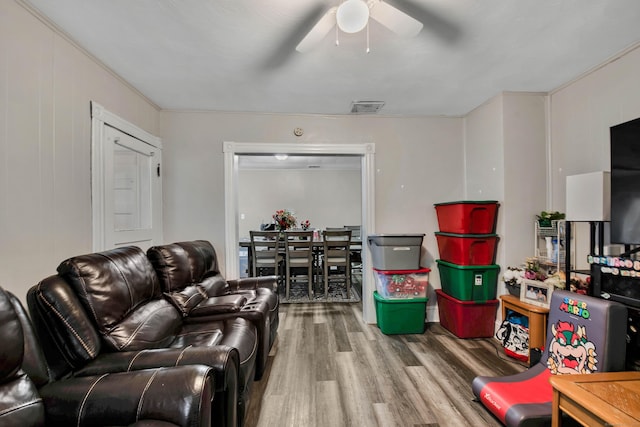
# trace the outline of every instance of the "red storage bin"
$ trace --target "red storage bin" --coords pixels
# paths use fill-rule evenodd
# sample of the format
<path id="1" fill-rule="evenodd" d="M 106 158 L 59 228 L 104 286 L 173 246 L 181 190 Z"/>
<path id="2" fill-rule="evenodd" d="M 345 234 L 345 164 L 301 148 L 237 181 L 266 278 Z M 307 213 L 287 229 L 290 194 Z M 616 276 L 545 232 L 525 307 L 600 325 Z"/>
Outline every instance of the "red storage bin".
<path id="1" fill-rule="evenodd" d="M 463 234 L 490 234 L 495 233 L 497 220 L 497 213 L 499 205 L 497 201 L 457 201 L 455 202 L 439 203 L 434 205 L 436 210 L 440 231 L 445 232 Z"/>
<path id="2" fill-rule="evenodd" d="M 463 301 L 458 300 L 448 295 L 439 289 L 436 289 L 437 301 L 441 326 L 450 331 L 459 338 L 480 338 L 493 337 L 496 312 L 499 302 L 498 300 L 490 300 L 485 302 Z"/>
<path id="3" fill-rule="evenodd" d="M 440 257 L 443 261 L 459 265 L 489 265 L 494 264 L 496 256 L 496 250 L 498 238 L 497 234 L 486 234 L 482 235 L 470 234 L 460 234 L 436 232 L 436 236 Z"/>

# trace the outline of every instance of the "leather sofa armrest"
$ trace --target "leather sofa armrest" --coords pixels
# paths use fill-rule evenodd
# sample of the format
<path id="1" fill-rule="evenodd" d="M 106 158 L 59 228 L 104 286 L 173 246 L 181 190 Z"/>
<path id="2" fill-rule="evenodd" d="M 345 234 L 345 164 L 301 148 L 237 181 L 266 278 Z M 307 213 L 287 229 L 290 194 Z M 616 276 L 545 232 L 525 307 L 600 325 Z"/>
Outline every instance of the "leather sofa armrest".
<path id="1" fill-rule="evenodd" d="M 211 297 L 201 302 L 191 310 L 189 316 L 192 317 L 197 317 L 214 315 L 219 314 L 236 313 L 240 311 L 247 301 L 246 296 L 239 294 L 232 294 L 230 295 Z"/>
<path id="2" fill-rule="evenodd" d="M 211 368 L 203 365 L 192 365 L 167 368 L 150 369 L 131 372 L 115 373 L 98 376 L 79 377 L 53 382 L 41 388 L 40 393 L 44 403 L 48 425 L 100 425 L 191 426 L 209 426 L 211 422 L 211 412 L 214 386 Z"/>
<path id="3" fill-rule="evenodd" d="M 214 368 L 215 388 L 216 392 L 225 390 L 225 385 L 231 382 L 235 384 L 239 363 L 239 354 L 237 349 L 224 345 L 217 345 L 208 347 L 197 347 L 154 349 L 124 352 L 103 353 L 73 374 L 77 377 L 100 375 L 106 373 L 126 372 L 152 368 L 202 364 Z"/>
<path id="4" fill-rule="evenodd" d="M 232 279 L 227 281 L 230 291 L 232 292 L 244 290 L 254 290 L 258 288 L 264 288 L 271 289 L 273 292 L 277 292 L 278 288 L 278 276 L 272 275 L 274 276 L 246 277 L 248 278 Z"/>
<path id="5" fill-rule="evenodd" d="M 200 347 L 190 346 L 182 348 L 150 349 L 138 351 L 103 353 L 75 373 L 76 377 L 99 375 L 104 373 L 134 371 L 152 368 L 191 365 L 201 364 L 213 368 L 215 392 L 215 397 L 212 408 L 213 424 L 228 427 L 235 427 L 238 419 L 237 410 L 238 398 L 240 390 L 239 375 L 240 364 L 239 353 L 237 349 L 226 345 L 214 345 L 216 346 Z"/>

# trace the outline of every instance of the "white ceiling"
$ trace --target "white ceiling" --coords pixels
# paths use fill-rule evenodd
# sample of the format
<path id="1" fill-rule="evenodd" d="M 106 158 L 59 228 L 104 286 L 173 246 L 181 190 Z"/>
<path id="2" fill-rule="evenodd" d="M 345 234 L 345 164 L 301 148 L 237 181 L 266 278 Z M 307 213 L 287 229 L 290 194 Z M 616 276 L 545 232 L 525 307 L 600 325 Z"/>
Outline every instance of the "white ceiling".
<path id="1" fill-rule="evenodd" d="M 304 54 L 297 52 L 294 47 L 327 9 L 338 4 L 338 0 L 23 0 L 31 4 L 71 38 L 113 70 L 162 109 L 292 113 L 349 114 L 351 101 L 386 101 L 380 115 L 463 115 L 502 91 L 548 92 L 573 79 L 640 41 L 640 0 L 391 0 L 387 1 L 421 21 L 425 26 L 416 38 L 402 39 L 373 20 L 370 24 L 371 53 L 365 53 L 365 33 L 340 35 L 340 45 L 335 47 L 335 33 L 331 32 L 314 50 Z"/>

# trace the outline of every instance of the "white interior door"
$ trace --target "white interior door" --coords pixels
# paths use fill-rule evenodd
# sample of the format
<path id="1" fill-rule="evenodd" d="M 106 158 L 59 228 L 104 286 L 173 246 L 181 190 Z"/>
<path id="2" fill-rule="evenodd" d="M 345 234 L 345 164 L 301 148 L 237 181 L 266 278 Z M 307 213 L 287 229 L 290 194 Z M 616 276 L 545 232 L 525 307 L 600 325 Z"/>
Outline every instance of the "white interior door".
<path id="1" fill-rule="evenodd" d="M 146 249 L 154 244 L 159 243 L 156 238 L 154 227 L 154 210 L 159 210 L 158 202 L 160 179 L 159 173 L 160 163 L 160 150 L 107 125 L 106 129 L 105 174 L 105 223 L 108 231 L 105 235 L 106 239 L 105 243 L 107 247 L 114 247 L 130 245 L 140 246 Z"/>
<path id="2" fill-rule="evenodd" d="M 154 245 L 162 243 L 162 227 L 161 148 L 158 139 L 126 122 L 111 115 L 92 103 L 93 123 L 92 196 L 94 224 L 94 250 L 98 251 L 123 246 L 135 245 L 145 250 Z"/>

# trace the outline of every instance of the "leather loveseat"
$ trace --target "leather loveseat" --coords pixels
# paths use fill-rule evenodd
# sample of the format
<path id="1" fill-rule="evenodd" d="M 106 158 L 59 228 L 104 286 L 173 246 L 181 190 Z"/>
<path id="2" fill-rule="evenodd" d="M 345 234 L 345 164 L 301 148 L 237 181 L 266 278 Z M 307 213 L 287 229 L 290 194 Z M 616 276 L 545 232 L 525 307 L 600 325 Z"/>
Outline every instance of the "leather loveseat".
<path id="1" fill-rule="evenodd" d="M 59 426 L 109 426 L 168 427 L 174 426 L 207 427 L 210 423 L 213 384 L 212 369 L 202 365 L 161 368 L 67 379 L 52 377 L 45 360 L 30 321 L 21 304 L 13 294 L 0 288 L 0 397 L 0 425 L 6 427 Z M 170 389 L 165 384 L 173 384 Z"/>
<path id="2" fill-rule="evenodd" d="M 249 321 L 240 317 L 230 316 L 196 324 L 186 324 L 180 311 L 162 293 L 156 273 L 146 255 L 140 248 L 132 246 L 69 258 L 58 265 L 58 274 L 45 279 L 29 290 L 27 300 L 34 324 L 40 335 L 46 357 L 52 370 L 59 376 L 83 376 L 177 365 L 202 364 L 213 368 L 215 379 L 215 394 L 212 410 L 212 424 L 230 427 L 242 425 L 247 400 L 255 372 L 257 341 L 255 326 Z"/>
<path id="3" fill-rule="evenodd" d="M 186 324 L 196 324 L 233 316 L 241 317 L 250 321 L 256 326 L 258 337 L 256 380 L 261 378 L 266 368 L 269 352 L 276 336 L 279 322 L 279 301 L 277 291 L 277 276 L 248 278 L 226 281 L 220 273 L 215 250 L 209 241 L 195 240 L 150 247 L 146 254 L 156 270 L 163 292 L 181 310 Z"/>

